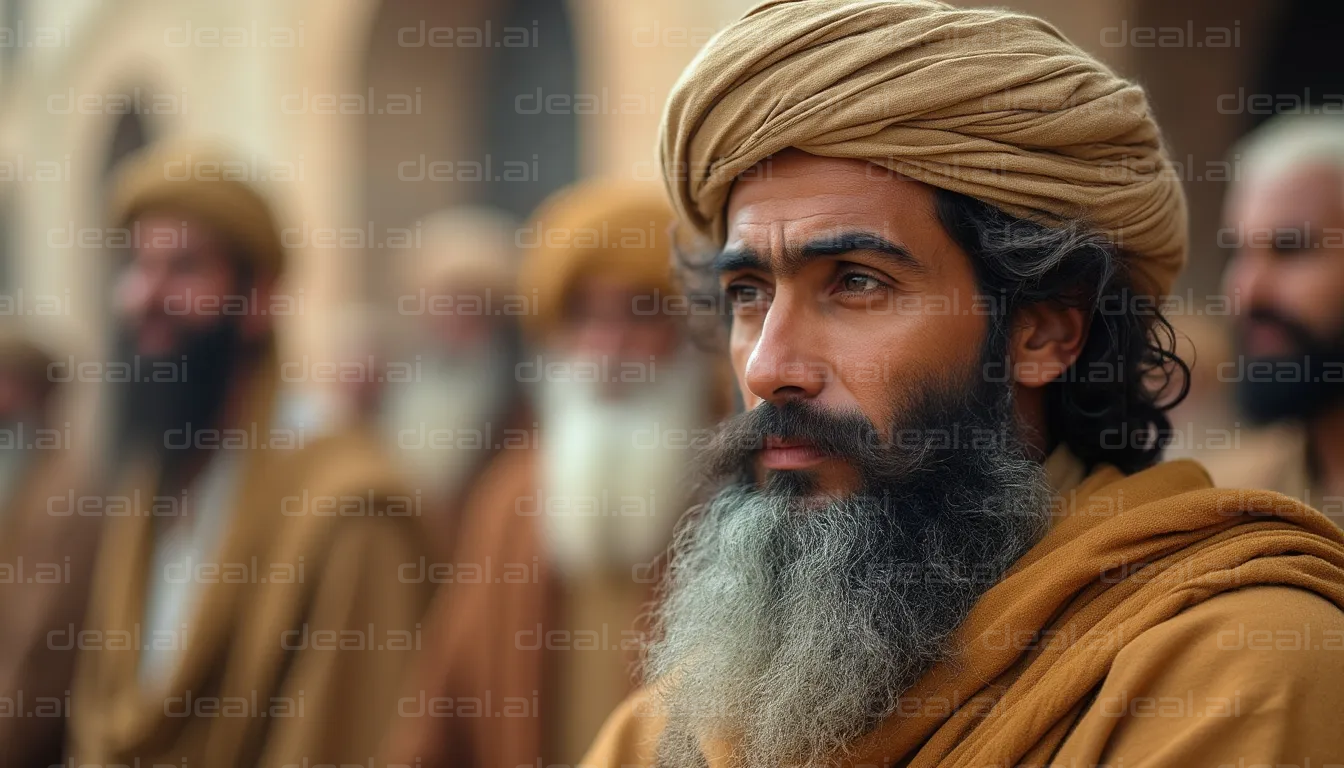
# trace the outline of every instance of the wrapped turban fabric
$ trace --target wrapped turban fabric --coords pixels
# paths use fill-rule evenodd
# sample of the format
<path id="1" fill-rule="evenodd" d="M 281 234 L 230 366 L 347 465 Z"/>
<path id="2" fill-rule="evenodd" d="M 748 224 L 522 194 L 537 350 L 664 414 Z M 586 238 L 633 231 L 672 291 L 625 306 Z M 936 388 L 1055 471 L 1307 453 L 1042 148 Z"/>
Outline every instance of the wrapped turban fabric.
<path id="1" fill-rule="evenodd" d="M 664 175 L 679 216 L 701 234 L 721 245 L 725 236 L 724 208 L 734 179 L 774 153 L 792 147 L 819 156 L 865 160 L 930 185 L 965 194 L 1019 216 L 1043 222 L 1082 219 L 1104 232 L 1130 257 L 1135 288 L 1153 294 L 1168 293 L 1187 256 L 1186 202 L 1141 87 L 1119 77 L 1038 18 L 993 9 L 963 9 L 925 0 L 769 0 L 718 34 L 681 76 L 670 97 L 659 144 Z"/>
<path id="2" fill-rule="evenodd" d="M 525 327 L 539 342 L 562 323 L 565 303 L 581 277 L 595 273 L 620 277 L 632 284 L 667 295 L 675 292 L 669 254 L 668 231 L 672 223 L 672 212 L 655 184 L 592 179 L 560 190 L 545 201 L 517 239 L 523 255 L 518 282 L 521 295 L 535 297 L 535 310 L 525 318 Z"/>
<path id="3" fill-rule="evenodd" d="M 210 226 L 240 246 L 239 255 L 249 260 L 253 266 L 269 274 L 282 273 L 285 263 L 285 249 L 279 225 L 264 194 L 247 180 L 250 172 L 244 156 L 221 144 L 191 139 L 176 139 L 152 145 L 129 157 L 116 174 L 110 209 L 113 227 L 129 227 L 135 219 L 148 213 L 170 213 L 190 217 Z"/>

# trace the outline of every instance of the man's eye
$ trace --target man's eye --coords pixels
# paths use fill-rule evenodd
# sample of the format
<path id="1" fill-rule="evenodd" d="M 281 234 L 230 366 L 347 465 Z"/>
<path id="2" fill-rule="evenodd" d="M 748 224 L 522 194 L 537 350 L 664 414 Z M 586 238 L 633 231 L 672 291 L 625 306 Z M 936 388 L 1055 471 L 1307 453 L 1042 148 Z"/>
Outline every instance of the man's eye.
<path id="1" fill-rule="evenodd" d="M 1309 246 L 1294 242 L 1286 242 L 1276 244 L 1273 250 L 1275 256 L 1281 258 L 1293 258 L 1305 256 L 1311 254 L 1314 249 Z"/>
<path id="2" fill-rule="evenodd" d="M 762 308 L 769 301 L 765 291 L 759 286 L 748 283 L 733 283 L 724 288 L 724 295 L 727 302 L 734 311 L 752 310 Z"/>
<path id="3" fill-rule="evenodd" d="M 839 286 L 842 291 L 855 294 L 868 292 L 881 289 L 885 285 L 880 281 L 868 275 L 860 273 L 847 273 L 840 278 Z"/>
<path id="4" fill-rule="evenodd" d="M 1308 230 L 1292 228 L 1280 228 L 1274 232 L 1273 250 L 1276 256 L 1291 257 L 1305 255 L 1309 252 L 1315 250 L 1315 244 L 1309 238 Z"/>
<path id="5" fill-rule="evenodd" d="M 205 272 L 205 265 L 202 259 L 198 258 L 191 254 L 189 254 L 184 258 L 175 259 L 170 266 L 170 272 L 175 275 L 180 276 L 194 276 Z"/>

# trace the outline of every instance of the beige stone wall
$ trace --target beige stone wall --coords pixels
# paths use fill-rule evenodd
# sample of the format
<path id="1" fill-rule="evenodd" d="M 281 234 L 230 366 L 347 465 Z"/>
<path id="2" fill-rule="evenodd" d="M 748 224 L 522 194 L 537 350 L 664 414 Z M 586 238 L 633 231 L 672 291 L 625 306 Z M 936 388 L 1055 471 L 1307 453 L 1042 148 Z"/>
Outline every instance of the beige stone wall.
<path id="1" fill-rule="evenodd" d="M 279 208 L 302 242 L 293 250 L 289 289 L 303 292 L 305 312 L 282 328 L 286 345 L 321 357 L 334 348 L 331 316 L 362 293 L 369 267 L 363 247 L 319 248 L 312 234 L 406 225 L 430 210 L 470 198 L 472 190 L 459 184 L 415 185 L 398 181 L 396 164 L 409 157 L 463 157 L 479 142 L 482 52 L 463 48 L 408 50 L 395 37 L 407 25 L 471 26 L 492 9 L 491 0 L 402 0 L 384 5 L 374 0 L 122 0 L 51 0 L 31 4 L 29 25 L 57 29 L 59 43 L 20 49 L 0 95 L 0 170 L 43 162 L 59 165 L 57 179 L 0 181 L 0 201 L 8 201 L 14 251 L 9 289 L 66 297 L 66 311 L 40 319 L 41 332 L 95 353 L 105 324 L 106 263 L 97 247 L 64 247 L 68 232 L 99 227 L 103 169 L 117 115 L 110 113 L 113 96 L 140 89 L 142 116 L 154 135 L 222 136 L 256 159 L 258 173 L 293 177 L 267 184 Z M 1199 163 L 1221 155 L 1236 134 L 1238 123 L 1206 108 L 1206 102 L 1247 76 L 1269 4 L 1263 0 L 1186 4 L 1138 0 L 1017 0 L 1007 5 L 1051 19 L 1070 38 L 1148 85 L 1177 155 L 1193 152 Z M 712 32 L 751 5 L 745 0 L 568 0 L 578 55 L 578 91 L 630 106 L 579 118 L 580 170 L 586 174 L 655 179 L 654 146 L 663 101 L 684 66 Z M 1109 43 L 1104 32 L 1123 24 L 1211 23 L 1239 18 L 1247 37 L 1242 47 L 1214 54 L 1193 48 L 1161 50 Z M 1190 185 L 1196 238 L 1194 279 L 1203 289 L 1216 279 L 1219 256 L 1206 247 L 1217 218 L 1220 185 Z M 375 113 L 390 94 L 418 89 L 421 111 L 412 120 Z M 369 87 L 376 93 L 363 114 L 323 114 L 331 103 L 366 100 Z"/>

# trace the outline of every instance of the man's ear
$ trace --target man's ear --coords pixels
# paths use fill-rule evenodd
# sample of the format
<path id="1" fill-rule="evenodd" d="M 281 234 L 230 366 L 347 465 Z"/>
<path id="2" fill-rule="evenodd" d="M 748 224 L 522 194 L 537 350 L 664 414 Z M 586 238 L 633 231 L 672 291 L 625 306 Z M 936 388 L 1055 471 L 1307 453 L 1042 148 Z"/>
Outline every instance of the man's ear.
<path id="1" fill-rule="evenodd" d="M 1078 358 L 1086 341 L 1090 319 L 1082 309 L 1055 302 L 1040 302 L 1020 308 L 1014 317 L 1008 352 L 1012 367 L 1013 381 L 1027 388 L 1040 388 L 1059 378 Z"/>

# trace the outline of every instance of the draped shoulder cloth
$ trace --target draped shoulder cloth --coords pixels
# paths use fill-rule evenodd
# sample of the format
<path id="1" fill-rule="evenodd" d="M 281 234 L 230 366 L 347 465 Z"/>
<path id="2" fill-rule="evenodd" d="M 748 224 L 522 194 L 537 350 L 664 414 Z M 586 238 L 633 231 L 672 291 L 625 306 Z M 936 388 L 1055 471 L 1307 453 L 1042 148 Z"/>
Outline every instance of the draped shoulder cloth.
<path id="1" fill-rule="evenodd" d="M 661 131 L 660 154 L 665 181 L 680 218 L 720 246 L 725 238 L 724 208 L 734 179 L 771 155 L 791 147 L 819 156 L 865 160 L 923 182 L 974 197 L 1016 215 L 1044 222 L 1081 218 L 1103 231 L 1131 256 L 1136 289 L 1157 294 L 1168 293 L 1187 256 L 1186 201 L 1141 87 L 1114 74 L 1043 20 L 1003 10 L 958 8 L 929 0 L 768 0 L 719 33 L 683 73 L 670 96 Z"/>
<path id="2" fill-rule="evenodd" d="M 1105 464 L 1056 500 L 1057 520 L 1045 537 L 982 597 L 955 635 L 956 658 L 936 666 L 903 695 L 894 712 L 833 763 L 847 768 L 902 765 L 910 768 L 1008 766 L 1303 764 L 1306 757 L 1344 754 L 1344 736 L 1337 724 L 1344 697 L 1336 680 L 1344 671 L 1344 533 L 1322 514 L 1287 496 L 1265 491 L 1216 489 L 1200 465 L 1185 460 L 1166 463 L 1127 477 Z M 658 692 L 646 688 L 615 712 L 582 765 L 586 768 L 651 767 L 662 722 Z M 732 767 L 733 744 L 701 742 L 709 768 Z"/>

